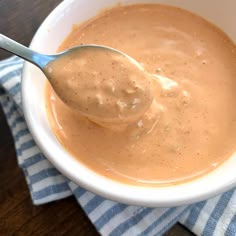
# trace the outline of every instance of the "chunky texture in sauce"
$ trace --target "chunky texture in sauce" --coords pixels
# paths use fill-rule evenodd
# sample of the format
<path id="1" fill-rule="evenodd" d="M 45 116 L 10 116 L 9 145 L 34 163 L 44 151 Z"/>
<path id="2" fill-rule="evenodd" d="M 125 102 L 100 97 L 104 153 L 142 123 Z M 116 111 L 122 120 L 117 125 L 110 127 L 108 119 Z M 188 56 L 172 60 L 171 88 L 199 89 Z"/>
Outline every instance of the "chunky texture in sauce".
<path id="1" fill-rule="evenodd" d="M 214 26 L 203 19 L 188 12 L 174 7 L 157 5 L 137 5 L 125 7 L 118 7 L 105 12 L 94 19 L 75 28 L 61 46 L 60 51 L 81 44 L 98 44 L 110 46 L 126 53 L 139 62 L 153 77 L 154 100 L 148 110 L 136 121 L 125 126 L 119 125 L 115 129 L 105 128 L 92 122 L 70 109 L 60 101 L 48 85 L 46 89 L 47 110 L 52 129 L 62 145 L 81 162 L 98 173 L 113 179 L 131 184 L 150 185 L 166 184 L 189 180 L 212 170 L 235 152 L 236 142 L 236 47 L 224 33 Z"/>
<path id="2" fill-rule="evenodd" d="M 80 112 L 91 120 L 97 123 L 105 122 L 114 124 L 119 123 L 128 123 L 136 120 L 149 108 L 153 98 L 151 79 L 152 76 L 147 73 L 135 60 L 123 54 L 111 49 L 104 49 L 103 47 L 85 46 L 65 54 L 50 63 L 46 66 L 46 73 L 53 87 L 57 94 L 64 102 L 64 103 Z"/>

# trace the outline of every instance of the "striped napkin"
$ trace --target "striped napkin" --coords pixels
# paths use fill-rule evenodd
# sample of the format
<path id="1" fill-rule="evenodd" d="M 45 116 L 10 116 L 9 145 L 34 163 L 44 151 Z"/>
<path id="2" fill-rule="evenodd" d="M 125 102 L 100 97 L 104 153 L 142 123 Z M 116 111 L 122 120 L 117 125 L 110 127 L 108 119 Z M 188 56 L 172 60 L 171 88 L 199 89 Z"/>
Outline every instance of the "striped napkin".
<path id="1" fill-rule="evenodd" d="M 197 235 L 204 235 L 208 236 L 213 235 L 225 235 L 229 236 L 236 235 L 236 193 L 234 189 L 212 199 L 188 206 L 184 206 L 171 208 L 149 208 L 134 206 L 130 206 L 105 199 L 83 189 L 59 173 L 43 155 L 35 144 L 27 128 L 22 112 L 20 92 L 20 84 L 21 72 L 23 61 L 14 55 L 13 57 L 0 62 L 0 101 L 13 135 L 17 156 L 18 163 L 25 175 L 32 199 L 33 203 L 37 205 L 64 198 L 73 195 L 82 207 L 89 218 L 101 235 L 111 235 L 115 236 L 126 235 L 162 235 L 173 225 L 177 222 L 180 222 Z"/>

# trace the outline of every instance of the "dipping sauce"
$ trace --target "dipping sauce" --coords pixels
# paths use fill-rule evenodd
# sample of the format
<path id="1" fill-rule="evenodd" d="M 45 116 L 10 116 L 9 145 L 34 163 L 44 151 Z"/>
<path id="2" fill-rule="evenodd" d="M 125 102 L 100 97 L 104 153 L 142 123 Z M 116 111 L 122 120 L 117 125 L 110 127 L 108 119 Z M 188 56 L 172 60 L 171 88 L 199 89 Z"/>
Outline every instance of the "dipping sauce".
<path id="1" fill-rule="evenodd" d="M 105 45 L 119 50 L 133 57 L 153 78 L 152 88 L 154 92 L 154 98 L 150 106 L 144 114 L 135 121 L 126 125 L 104 126 L 96 124 L 67 106 L 54 93 L 47 83 L 46 90 L 46 106 L 51 127 L 60 143 L 79 161 L 96 172 L 111 179 L 125 183 L 152 186 L 168 184 L 175 184 L 193 179 L 211 171 L 228 158 L 236 151 L 236 46 L 221 30 L 200 17 L 181 9 L 168 6 L 147 4 L 119 7 L 104 12 L 95 18 L 76 27 L 62 44 L 59 51 L 81 44 L 94 44 Z M 85 68 L 90 73 L 90 67 Z M 109 80 L 110 74 L 105 81 Z"/>
<path id="2" fill-rule="evenodd" d="M 128 123 L 137 120 L 150 106 L 153 99 L 152 86 L 151 84 L 152 80 L 150 75 L 133 59 L 112 49 L 106 49 L 102 47 L 91 46 L 81 47 L 64 54 L 57 59 L 49 63 L 45 69 L 50 82 L 57 94 L 64 103 L 80 112 L 91 120 L 97 123 L 103 122 L 108 123 Z"/>

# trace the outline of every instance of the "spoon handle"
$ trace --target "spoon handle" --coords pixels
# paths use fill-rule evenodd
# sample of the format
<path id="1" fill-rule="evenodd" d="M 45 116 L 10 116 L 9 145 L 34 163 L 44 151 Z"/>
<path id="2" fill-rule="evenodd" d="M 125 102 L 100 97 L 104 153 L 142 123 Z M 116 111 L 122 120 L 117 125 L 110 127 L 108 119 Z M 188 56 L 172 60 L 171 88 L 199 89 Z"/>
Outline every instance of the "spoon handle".
<path id="1" fill-rule="evenodd" d="M 43 69 L 47 63 L 51 60 L 52 60 L 52 57 L 48 55 L 44 55 L 34 51 L 15 41 L 1 34 L 0 35 L 0 48 L 1 48 L 18 56 L 34 64 L 40 68 L 41 69 Z"/>

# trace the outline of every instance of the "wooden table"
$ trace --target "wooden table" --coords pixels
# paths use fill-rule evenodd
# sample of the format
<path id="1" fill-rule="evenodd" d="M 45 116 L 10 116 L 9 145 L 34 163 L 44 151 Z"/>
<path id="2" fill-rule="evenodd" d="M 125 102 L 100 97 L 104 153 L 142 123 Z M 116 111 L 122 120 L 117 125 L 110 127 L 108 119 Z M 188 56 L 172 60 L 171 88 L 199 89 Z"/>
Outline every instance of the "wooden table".
<path id="1" fill-rule="evenodd" d="M 21 170 L 17 165 L 15 152 L 12 137 L 1 108 L 0 109 L 0 236 L 17 235 L 28 236 L 47 235 L 67 235 L 71 236 L 76 235 L 99 235 L 81 208 L 77 203 L 73 197 L 40 206 L 33 206 L 29 194 L 25 179 Z M 4 34 L 18 41 L 23 44 L 28 45 L 38 27 L 51 10 L 59 4 L 62 0 L 0 0 L 0 33 Z M 179 224 L 176 224 L 169 232 L 164 235 L 168 236 L 189 236 L 193 234 Z M 2 50 L 0 52 L 0 59 L 4 59 L 10 55 Z"/>

